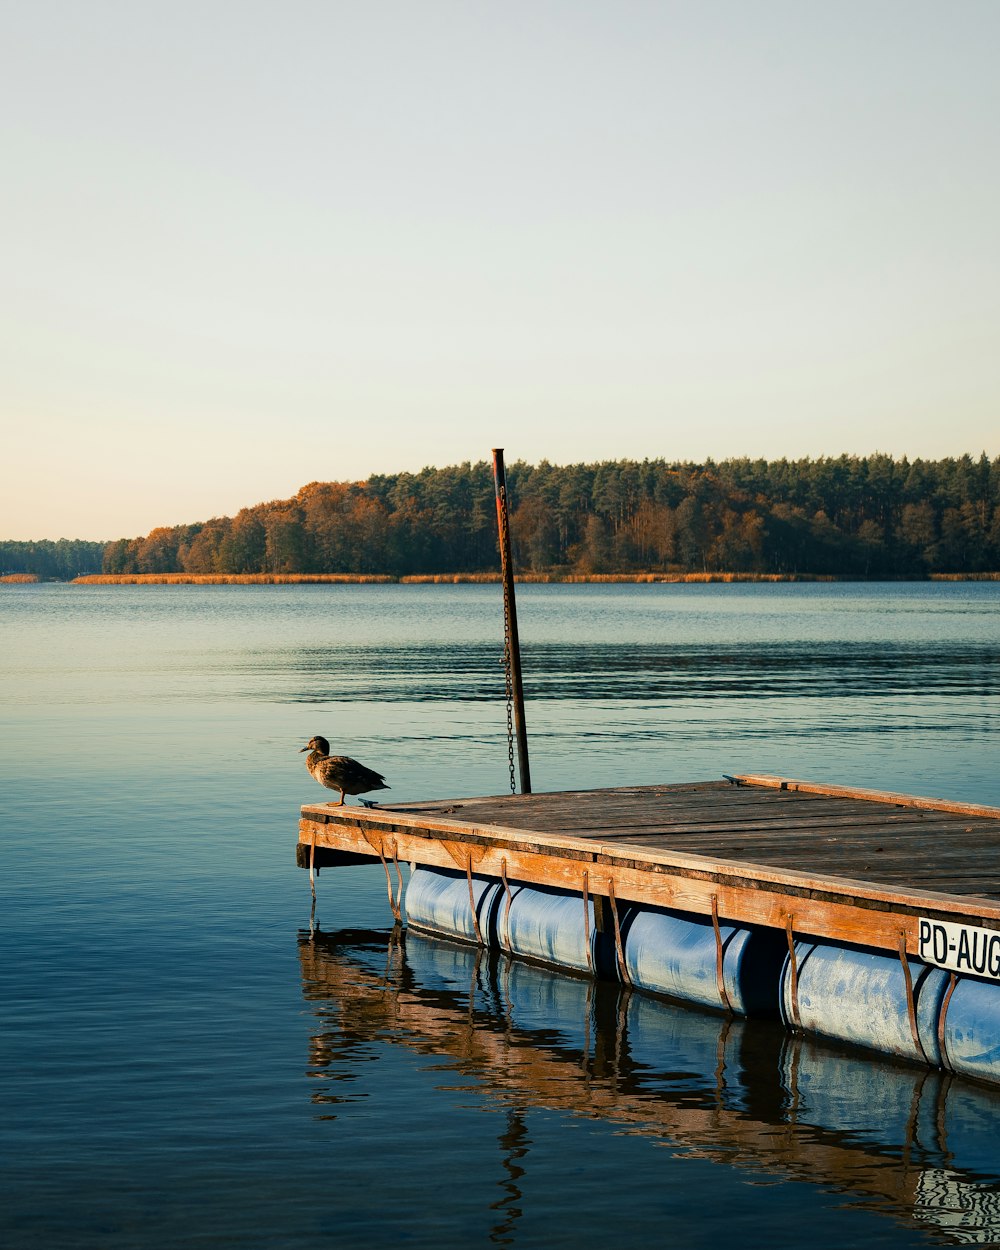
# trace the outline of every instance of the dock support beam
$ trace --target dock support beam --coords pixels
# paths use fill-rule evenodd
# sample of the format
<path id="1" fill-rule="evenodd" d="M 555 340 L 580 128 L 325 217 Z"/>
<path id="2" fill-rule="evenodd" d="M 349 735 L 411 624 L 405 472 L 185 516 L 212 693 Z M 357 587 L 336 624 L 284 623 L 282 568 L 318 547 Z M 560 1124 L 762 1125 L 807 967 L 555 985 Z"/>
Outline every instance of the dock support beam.
<path id="1" fill-rule="evenodd" d="M 513 572 L 510 545 L 508 508 L 503 449 L 493 449 L 493 462 L 506 627 L 506 660 L 509 665 L 513 711 L 513 726 L 516 737 L 521 794 L 531 793 L 531 787 L 526 730 Z"/>

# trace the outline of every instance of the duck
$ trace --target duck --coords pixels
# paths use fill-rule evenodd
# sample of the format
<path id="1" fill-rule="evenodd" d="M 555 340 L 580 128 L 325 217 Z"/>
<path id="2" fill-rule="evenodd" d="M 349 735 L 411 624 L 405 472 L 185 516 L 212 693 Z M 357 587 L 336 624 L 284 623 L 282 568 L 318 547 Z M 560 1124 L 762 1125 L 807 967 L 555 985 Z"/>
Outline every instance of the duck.
<path id="1" fill-rule="evenodd" d="M 323 736 L 313 736 L 299 753 L 309 752 L 306 762 L 307 769 L 317 782 L 329 789 L 340 791 L 340 800 L 332 806 L 344 806 L 346 794 L 358 795 L 375 790 L 392 788 L 386 784 L 383 776 L 350 757 L 341 755 L 331 756 L 329 752 L 329 742 Z"/>

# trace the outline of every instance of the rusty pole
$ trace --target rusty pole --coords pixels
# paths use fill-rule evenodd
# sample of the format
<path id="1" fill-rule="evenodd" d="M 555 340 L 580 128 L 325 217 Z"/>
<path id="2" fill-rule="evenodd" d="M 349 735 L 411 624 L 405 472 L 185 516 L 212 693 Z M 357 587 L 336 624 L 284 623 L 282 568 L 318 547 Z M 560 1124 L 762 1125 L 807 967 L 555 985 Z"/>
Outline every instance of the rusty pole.
<path id="1" fill-rule="evenodd" d="M 506 627 L 508 632 L 506 639 L 510 672 L 514 728 L 516 736 L 521 793 L 531 793 L 531 788 L 516 610 L 514 580 L 510 549 L 508 506 L 503 455 L 503 449 L 493 449 L 493 462 Z"/>

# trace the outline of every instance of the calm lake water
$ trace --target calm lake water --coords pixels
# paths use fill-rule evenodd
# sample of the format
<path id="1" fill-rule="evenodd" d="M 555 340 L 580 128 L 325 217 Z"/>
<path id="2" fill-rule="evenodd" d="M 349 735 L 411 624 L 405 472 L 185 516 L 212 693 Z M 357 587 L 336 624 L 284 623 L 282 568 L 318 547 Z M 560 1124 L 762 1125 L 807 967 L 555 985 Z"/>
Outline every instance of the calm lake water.
<path id="1" fill-rule="evenodd" d="M 393 932 L 381 867 L 322 873 L 315 934 L 310 935 L 308 877 L 293 866 L 299 805 L 324 798 L 296 752 L 315 733 L 387 774 L 390 801 L 504 792 L 508 788 L 499 587 L 61 587 L 0 587 L 0 908 L 2 1006 L 0 1240 L 5 1247 L 330 1247 L 625 1244 L 664 1240 L 677 1247 L 888 1247 L 1000 1243 L 1000 1092 L 786 1034 L 767 1022 L 742 1023 L 410 933 Z M 699 780 L 747 770 L 1000 804 L 1000 584 L 935 585 L 519 587 L 533 788 L 540 790 Z"/>

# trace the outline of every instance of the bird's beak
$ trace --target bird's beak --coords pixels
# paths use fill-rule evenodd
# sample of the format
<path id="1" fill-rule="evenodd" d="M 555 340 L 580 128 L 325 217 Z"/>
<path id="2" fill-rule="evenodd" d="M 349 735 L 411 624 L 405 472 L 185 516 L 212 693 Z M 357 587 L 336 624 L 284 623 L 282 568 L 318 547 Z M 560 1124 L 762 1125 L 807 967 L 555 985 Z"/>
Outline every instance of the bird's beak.
<path id="1" fill-rule="evenodd" d="M 308 752 L 310 748 L 307 746 L 302 748 L 301 748 L 299 752 L 297 753 L 303 753 Z"/>

